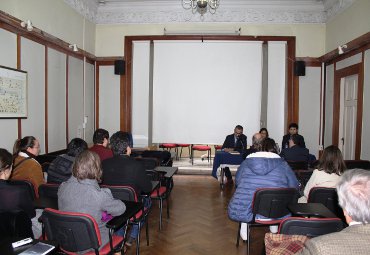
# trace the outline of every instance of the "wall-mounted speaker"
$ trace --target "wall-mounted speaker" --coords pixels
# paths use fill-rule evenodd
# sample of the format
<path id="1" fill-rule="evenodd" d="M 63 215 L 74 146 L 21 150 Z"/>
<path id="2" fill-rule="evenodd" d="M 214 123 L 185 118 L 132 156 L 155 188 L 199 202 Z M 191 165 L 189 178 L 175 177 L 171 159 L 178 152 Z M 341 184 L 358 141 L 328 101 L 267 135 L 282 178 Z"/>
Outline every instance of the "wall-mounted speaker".
<path id="1" fill-rule="evenodd" d="M 125 61 L 123 60 L 116 60 L 114 63 L 114 74 L 119 75 L 124 75 L 125 73 Z"/>
<path id="2" fill-rule="evenodd" d="M 305 62 L 303 61 L 295 61 L 294 66 L 294 75 L 297 76 L 305 76 Z"/>

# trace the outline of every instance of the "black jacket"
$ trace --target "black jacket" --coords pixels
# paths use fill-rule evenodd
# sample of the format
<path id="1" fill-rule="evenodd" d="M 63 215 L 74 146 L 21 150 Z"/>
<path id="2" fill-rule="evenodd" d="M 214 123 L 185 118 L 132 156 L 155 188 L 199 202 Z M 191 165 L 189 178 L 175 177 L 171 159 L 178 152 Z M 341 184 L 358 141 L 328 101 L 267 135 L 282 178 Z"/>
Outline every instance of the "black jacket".
<path id="1" fill-rule="evenodd" d="M 229 134 L 231 135 L 226 136 L 225 140 L 223 144 L 222 149 L 227 148 L 233 148 L 234 150 L 239 152 L 242 153 L 246 150 L 247 142 L 247 135 L 246 137 L 243 133 L 237 140 L 235 144 L 235 141 L 234 134 Z"/>
<path id="2" fill-rule="evenodd" d="M 144 165 L 140 162 L 128 156 L 124 155 L 116 156 L 116 155 L 112 158 L 107 159 L 102 162 L 103 173 L 102 178 L 102 184 L 107 185 L 128 185 L 133 186 L 139 195 L 142 192 L 147 193 L 151 192 L 152 186 L 150 177 L 146 175 L 146 171 Z"/>
<path id="3" fill-rule="evenodd" d="M 289 147 L 289 142 L 291 135 L 289 134 L 287 134 L 283 136 L 281 151 L 282 151 L 287 148 Z M 299 145 L 301 147 L 306 148 L 304 138 L 302 135 L 297 134 L 297 138 L 299 142 L 297 145 Z"/>

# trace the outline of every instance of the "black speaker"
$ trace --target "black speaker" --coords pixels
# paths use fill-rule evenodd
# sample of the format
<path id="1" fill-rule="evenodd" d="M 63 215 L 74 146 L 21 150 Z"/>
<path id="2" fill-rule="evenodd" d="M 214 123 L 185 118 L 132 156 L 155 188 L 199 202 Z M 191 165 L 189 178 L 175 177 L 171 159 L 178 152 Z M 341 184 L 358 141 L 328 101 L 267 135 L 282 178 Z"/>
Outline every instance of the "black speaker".
<path id="1" fill-rule="evenodd" d="M 116 60 L 114 63 L 114 74 L 119 75 L 124 75 L 125 73 L 125 61 L 123 60 Z"/>
<path id="2" fill-rule="evenodd" d="M 296 61 L 294 65 L 294 75 L 297 76 L 305 76 L 305 62 L 303 61 Z"/>

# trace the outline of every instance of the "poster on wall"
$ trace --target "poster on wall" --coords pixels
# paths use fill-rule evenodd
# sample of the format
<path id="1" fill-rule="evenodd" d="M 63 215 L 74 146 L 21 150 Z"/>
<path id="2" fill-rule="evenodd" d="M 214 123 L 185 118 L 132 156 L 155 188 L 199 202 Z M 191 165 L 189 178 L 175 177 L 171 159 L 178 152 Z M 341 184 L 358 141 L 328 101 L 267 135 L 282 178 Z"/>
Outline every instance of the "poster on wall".
<path id="1" fill-rule="evenodd" d="M 3 66 L 0 66 L 0 118 L 27 118 L 27 72 Z"/>

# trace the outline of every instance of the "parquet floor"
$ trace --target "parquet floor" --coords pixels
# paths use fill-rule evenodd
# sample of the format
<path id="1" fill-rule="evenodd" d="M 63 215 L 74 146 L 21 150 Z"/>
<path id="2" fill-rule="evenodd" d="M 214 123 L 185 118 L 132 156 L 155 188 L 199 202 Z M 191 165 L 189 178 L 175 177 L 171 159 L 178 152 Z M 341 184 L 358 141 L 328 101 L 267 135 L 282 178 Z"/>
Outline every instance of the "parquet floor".
<path id="1" fill-rule="evenodd" d="M 222 255 L 242 255 L 247 254 L 246 249 L 246 243 L 240 242 L 239 248 L 235 246 L 236 238 L 236 231 L 238 224 L 230 220 L 227 215 L 227 206 L 234 190 L 234 186 L 227 186 L 221 193 L 218 182 L 213 178 L 209 176 L 191 175 L 176 175 L 174 178 L 174 187 L 170 199 L 170 219 L 167 219 L 165 211 L 165 202 L 164 205 L 164 211 L 163 226 L 160 232 L 158 228 L 159 220 L 159 210 L 157 202 L 154 202 L 151 214 L 149 219 L 150 245 L 146 247 L 145 228 L 142 229 L 141 236 L 140 255 L 154 255 L 158 254 L 165 255 L 199 255 L 203 254 Z M 268 230 L 268 228 L 261 227 L 252 229 L 252 237 L 251 254 L 263 254 L 263 241 L 264 235 Z M 126 253 L 131 255 L 135 254 L 135 243 Z"/>

